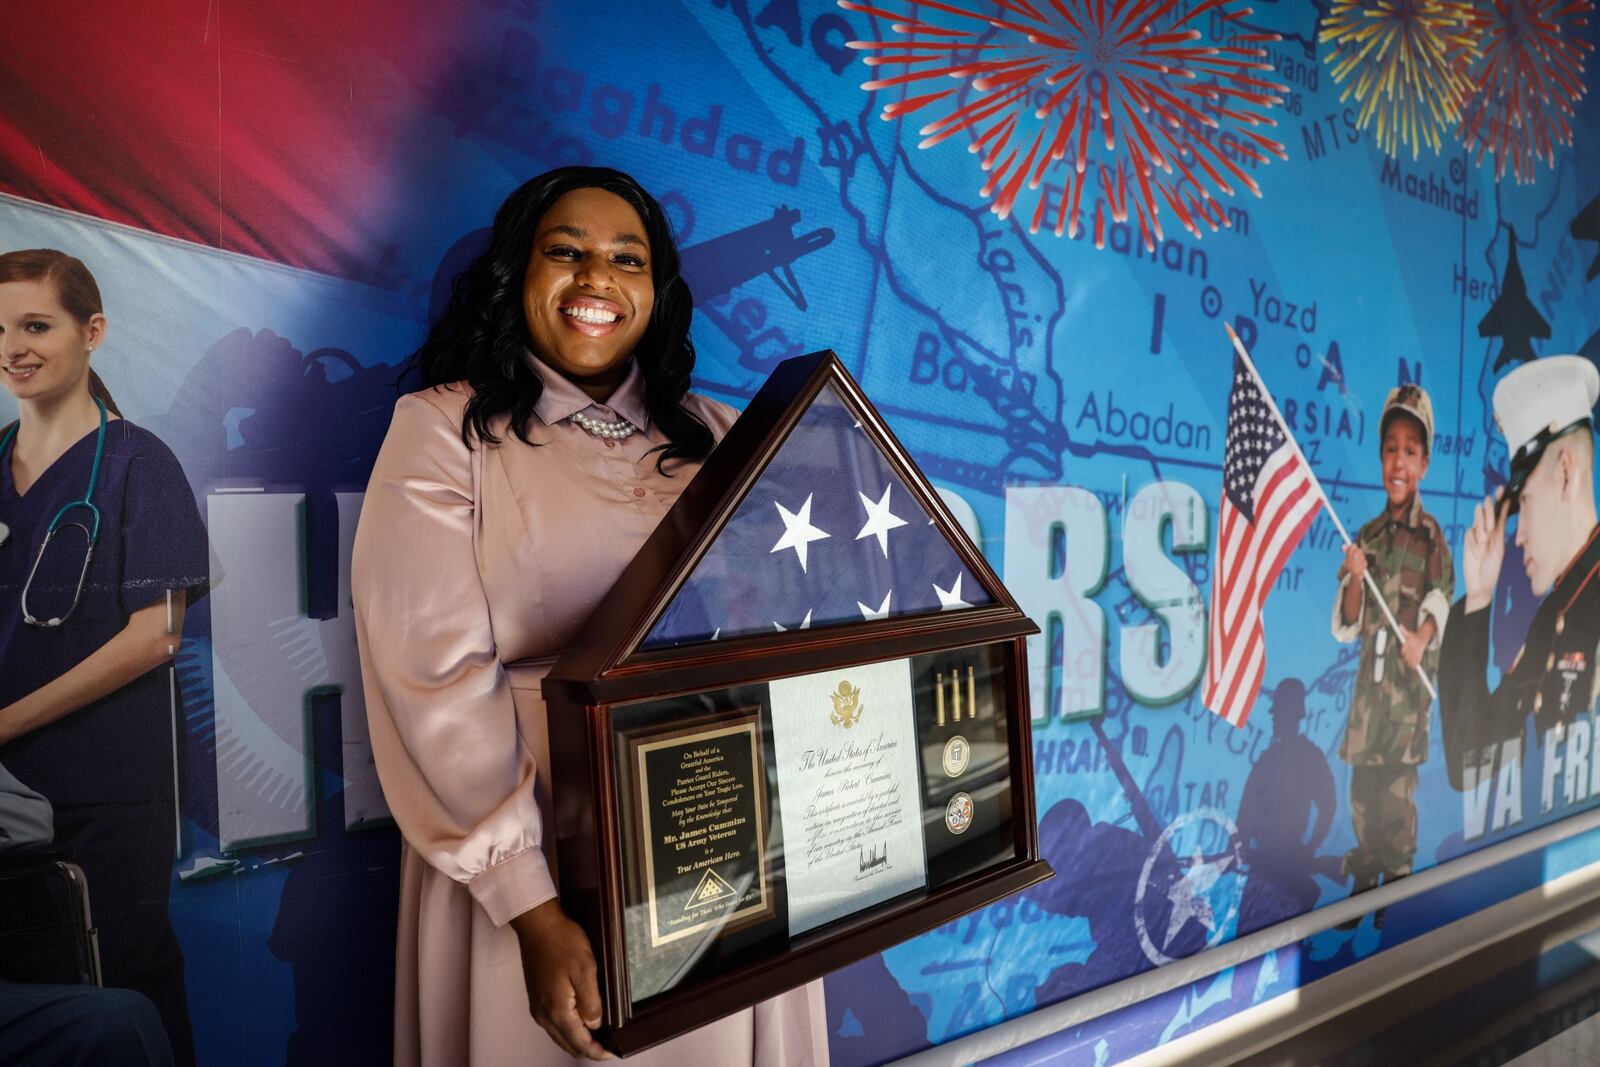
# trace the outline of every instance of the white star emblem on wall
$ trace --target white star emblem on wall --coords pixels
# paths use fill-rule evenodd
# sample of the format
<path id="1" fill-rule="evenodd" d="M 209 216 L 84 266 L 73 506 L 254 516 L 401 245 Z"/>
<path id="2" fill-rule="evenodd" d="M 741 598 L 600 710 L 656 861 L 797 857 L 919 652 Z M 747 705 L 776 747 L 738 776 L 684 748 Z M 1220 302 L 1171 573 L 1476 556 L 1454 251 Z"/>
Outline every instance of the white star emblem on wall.
<path id="1" fill-rule="evenodd" d="M 1208 862 L 1197 847 L 1185 873 L 1175 880 L 1167 893 L 1172 905 L 1163 951 L 1168 947 L 1190 918 L 1196 919 L 1210 932 L 1214 932 L 1217 924 L 1208 894 L 1220 877 L 1231 865 L 1233 857 L 1227 856 Z"/>

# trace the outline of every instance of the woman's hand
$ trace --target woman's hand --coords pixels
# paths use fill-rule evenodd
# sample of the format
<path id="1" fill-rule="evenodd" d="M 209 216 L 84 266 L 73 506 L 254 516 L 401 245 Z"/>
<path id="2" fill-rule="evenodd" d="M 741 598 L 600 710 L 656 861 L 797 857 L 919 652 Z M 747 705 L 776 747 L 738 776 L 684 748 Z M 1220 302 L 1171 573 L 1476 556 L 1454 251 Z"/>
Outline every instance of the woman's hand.
<path id="1" fill-rule="evenodd" d="M 571 1056 L 600 1060 L 615 1058 L 594 1039 L 590 1031 L 601 1025 L 601 1003 L 597 981 L 597 966 L 585 932 L 561 911 L 558 900 L 552 899 L 510 920 L 519 942 L 531 1015 L 561 1049 Z"/>

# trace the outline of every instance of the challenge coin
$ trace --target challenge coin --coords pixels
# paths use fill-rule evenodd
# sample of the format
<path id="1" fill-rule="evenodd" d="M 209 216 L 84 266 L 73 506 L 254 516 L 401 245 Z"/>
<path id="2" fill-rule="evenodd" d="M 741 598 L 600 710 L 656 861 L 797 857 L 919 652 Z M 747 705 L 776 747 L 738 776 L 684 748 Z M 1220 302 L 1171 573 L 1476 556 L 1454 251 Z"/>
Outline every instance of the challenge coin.
<path id="1" fill-rule="evenodd" d="M 959 777 L 967 768 L 971 759 L 970 746 L 965 737 L 959 734 L 951 737 L 944 746 L 942 763 L 944 772 L 950 777 Z"/>
<path id="2" fill-rule="evenodd" d="M 973 801 L 967 792 L 957 792 L 947 804 L 945 818 L 947 829 L 953 834 L 961 834 L 971 825 L 973 818 Z"/>

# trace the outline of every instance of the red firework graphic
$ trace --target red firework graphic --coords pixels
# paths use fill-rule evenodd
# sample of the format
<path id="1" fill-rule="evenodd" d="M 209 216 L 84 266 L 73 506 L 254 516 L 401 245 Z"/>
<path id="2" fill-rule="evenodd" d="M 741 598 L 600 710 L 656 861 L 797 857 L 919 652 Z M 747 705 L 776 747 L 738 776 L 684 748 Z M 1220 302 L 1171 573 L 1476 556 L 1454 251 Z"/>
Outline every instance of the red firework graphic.
<path id="1" fill-rule="evenodd" d="M 1024 189 L 1038 191 L 1029 226 L 1034 233 L 1052 213 L 1055 233 L 1077 236 L 1084 187 L 1095 186 L 1095 244 L 1103 248 L 1107 214 L 1117 223 L 1135 215 L 1147 251 L 1161 238 L 1165 209 L 1195 236 L 1230 224 L 1218 197 L 1235 195 L 1237 187 L 1262 195 L 1250 170 L 1287 155 L 1282 144 L 1259 131 L 1277 125 L 1271 113 L 1289 88 L 1260 75 L 1273 70 L 1262 45 L 1281 38 L 1237 25 L 1252 11 L 1231 0 L 1030 0 L 994 0 L 987 6 L 920 0 L 908 15 L 862 0 L 838 0 L 841 7 L 887 20 L 899 39 L 851 42 L 873 67 L 897 67 L 903 72 L 864 83 L 863 89 L 914 92 L 937 80 L 958 79 L 962 86 L 905 96 L 885 106 L 881 117 L 892 120 L 940 104 L 943 115 L 921 127 L 923 149 L 963 134 L 989 176 L 981 191 L 1001 218 L 1009 217 Z M 1214 17 L 1234 31 L 1225 42 L 1209 41 L 1199 28 Z"/>
<path id="2" fill-rule="evenodd" d="M 1555 147 L 1572 143 L 1570 120 L 1585 91 L 1584 70 L 1592 46 L 1581 34 L 1595 6 L 1592 0 L 1480 0 L 1474 15 L 1481 55 L 1470 71 L 1474 88 L 1463 109 L 1459 133 L 1468 150 L 1476 149 L 1476 162 L 1481 164 L 1486 154 L 1494 155 L 1496 181 L 1503 179 L 1508 163 L 1517 183 L 1533 181 L 1538 159 L 1553 167 Z"/>

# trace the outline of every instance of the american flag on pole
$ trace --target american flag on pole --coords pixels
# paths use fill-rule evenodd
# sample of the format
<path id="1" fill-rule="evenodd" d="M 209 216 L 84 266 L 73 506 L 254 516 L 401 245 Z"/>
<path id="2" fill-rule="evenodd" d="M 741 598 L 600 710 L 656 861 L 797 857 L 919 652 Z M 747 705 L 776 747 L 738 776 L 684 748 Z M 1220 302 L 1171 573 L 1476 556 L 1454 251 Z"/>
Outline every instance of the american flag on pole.
<path id="1" fill-rule="evenodd" d="M 1313 475 L 1245 361 L 1236 355 L 1229 402 L 1216 566 L 1214 570 L 1207 671 L 1202 703 L 1236 727 L 1246 724 L 1265 673 L 1265 642 L 1261 609 L 1281 570 L 1308 528 L 1322 501 Z"/>

